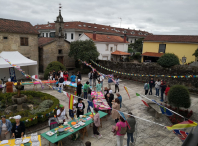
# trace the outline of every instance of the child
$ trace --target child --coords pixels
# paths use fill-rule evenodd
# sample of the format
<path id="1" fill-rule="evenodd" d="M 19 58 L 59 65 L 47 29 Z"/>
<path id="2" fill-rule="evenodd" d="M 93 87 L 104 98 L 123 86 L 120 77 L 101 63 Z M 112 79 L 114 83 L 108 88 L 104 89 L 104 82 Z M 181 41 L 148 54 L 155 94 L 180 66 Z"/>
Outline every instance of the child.
<path id="1" fill-rule="evenodd" d="M 88 101 L 87 114 L 90 110 L 91 112 L 90 105 L 93 109 L 93 97 L 91 95 L 91 90 L 89 90 L 88 93 Z"/>
<path id="2" fill-rule="evenodd" d="M 95 108 L 94 111 L 95 111 L 95 115 L 93 117 L 93 122 L 94 120 L 93 125 L 93 136 L 92 137 L 96 138 L 96 135 L 98 135 L 98 139 L 99 139 L 103 136 L 98 132 L 98 128 L 100 125 L 100 114 L 98 113 L 99 109 L 97 108 Z"/>
<path id="3" fill-rule="evenodd" d="M 90 86 L 88 81 L 84 84 L 83 89 L 84 95 L 84 99 L 87 99 L 87 93 Z"/>
<path id="4" fill-rule="evenodd" d="M 71 82 L 75 83 L 76 76 L 74 74 L 73 72 L 71 78 L 70 76 Z"/>
<path id="5" fill-rule="evenodd" d="M 77 109 L 77 117 L 79 117 L 79 115 L 84 115 L 84 111 L 85 105 L 83 101 L 82 103 L 83 99 L 79 98 L 78 97 L 78 102 L 76 107 Z"/>
<path id="6" fill-rule="evenodd" d="M 76 110 L 76 106 L 77 104 L 75 100 L 73 102 L 73 110 L 70 110 L 69 108 L 69 115 L 71 118 L 73 120 L 75 116 L 77 111 Z"/>
<path id="7" fill-rule="evenodd" d="M 146 95 L 147 95 L 149 88 L 149 82 L 147 81 L 144 86 L 145 94 Z"/>
<path id="8" fill-rule="evenodd" d="M 170 89 L 170 85 L 167 85 L 166 89 L 165 90 L 165 103 L 169 102 L 168 101 L 168 93 Z"/>
<path id="9" fill-rule="evenodd" d="M 102 85 L 99 80 L 98 83 L 96 86 L 96 90 L 97 92 L 101 92 Z"/>

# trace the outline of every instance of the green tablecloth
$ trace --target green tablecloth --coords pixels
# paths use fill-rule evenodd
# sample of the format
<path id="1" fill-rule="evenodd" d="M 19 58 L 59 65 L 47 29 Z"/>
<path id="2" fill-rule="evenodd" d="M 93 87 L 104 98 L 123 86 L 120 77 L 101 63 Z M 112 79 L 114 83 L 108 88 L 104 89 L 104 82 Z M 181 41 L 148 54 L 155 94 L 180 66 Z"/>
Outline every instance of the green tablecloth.
<path id="1" fill-rule="evenodd" d="M 52 143 L 55 143 L 74 133 L 87 126 L 92 123 L 93 123 L 93 120 L 91 119 L 86 121 L 84 126 L 79 126 L 81 127 L 77 128 L 76 129 L 71 126 L 71 122 L 76 121 L 74 120 L 68 122 L 68 123 L 72 129 L 75 131 L 71 132 L 67 131 L 67 134 L 63 134 L 56 137 L 58 138 L 55 138 L 55 135 L 57 134 L 55 134 L 51 136 L 49 136 L 46 134 L 48 131 L 44 133 L 41 134 L 42 138 L 43 137 Z M 100 117 L 101 118 L 107 115 L 108 114 L 101 111 L 99 111 Z M 91 114 L 91 112 L 88 113 L 84 115 L 88 115 L 87 116 Z M 54 132 L 55 130 L 53 129 L 50 131 Z M 64 128 L 65 128 L 69 126 L 64 126 Z M 81 119 L 85 119 L 87 118 L 83 118 Z"/>

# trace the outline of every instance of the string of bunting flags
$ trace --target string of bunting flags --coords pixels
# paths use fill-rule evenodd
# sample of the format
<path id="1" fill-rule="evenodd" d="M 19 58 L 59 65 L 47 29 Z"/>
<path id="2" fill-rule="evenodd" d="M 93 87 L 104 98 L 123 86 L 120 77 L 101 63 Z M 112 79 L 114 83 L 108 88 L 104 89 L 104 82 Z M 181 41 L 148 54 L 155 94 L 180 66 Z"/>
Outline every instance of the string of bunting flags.
<path id="1" fill-rule="evenodd" d="M 145 77 L 143 76 L 150 77 L 162 77 L 177 78 L 198 78 L 198 75 L 185 75 L 177 76 L 173 75 L 175 76 L 171 75 L 147 75 L 141 74 L 143 75 L 139 74 L 135 74 L 125 73 L 117 71 L 110 69 L 109 69 L 98 64 L 92 60 L 90 61 L 99 67 L 108 71 L 115 72 L 113 73 L 118 73 L 123 75 L 138 76 Z"/>
<path id="2" fill-rule="evenodd" d="M 31 80 L 35 80 L 39 82 L 41 84 L 42 90 L 44 88 L 40 79 L 36 79 L 31 77 L 30 75 L 24 73 L 26 72 L 24 71 L 19 67 L 21 66 L 18 66 L 14 64 L 13 64 L 7 59 L 5 59 L 1 56 L 0 57 L 1 58 L 3 59 L 13 67 L 15 68 L 23 75 L 27 78 L 30 78 Z"/>

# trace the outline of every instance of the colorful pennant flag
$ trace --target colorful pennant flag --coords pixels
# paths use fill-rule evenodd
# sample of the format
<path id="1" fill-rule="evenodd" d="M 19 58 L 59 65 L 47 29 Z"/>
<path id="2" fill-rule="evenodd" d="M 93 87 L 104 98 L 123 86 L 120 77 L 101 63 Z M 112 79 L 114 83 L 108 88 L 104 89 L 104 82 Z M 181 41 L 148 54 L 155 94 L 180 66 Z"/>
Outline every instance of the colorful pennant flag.
<path id="1" fill-rule="evenodd" d="M 141 98 L 140 94 L 136 93 L 136 96 L 140 98 L 143 103 L 148 107 L 149 107 L 149 106 L 146 101 L 144 101 L 142 97 Z"/>
<path id="2" fill-rule="evenodd" d="M 73 103 L 74 97 L 71 93 L 69 100 L 69 109 L 72 110 L 73 110 Z"/>
<path id="3" fill-rule="evenodd" d="M 154 102 L 160 107 L 162 114 L 169 116 L 172 116 L 173 114 L 170 110 L 166 108 L 162 105 L 158 103 L 154 100 L 151 100 Z"/>
<path id="4" fill-rule="evenodd" d="M 123 112 L 119 111 L 118 111 L 120 115 L 121 117 L 122 115 L 122 117 L 125 121 L 129 129 L 131 129 L 131 128 L 126 119 Z"/>
<path id="5" fill-rule="evenodd" d="M 180 130 L 173 130 L 173 133 L 177 135 L 181 140 L 183 143 L 185 139 L 186 139 L 188 135 L 188 133 Z"/>
<path id="6" fill-rule="evenodd" d="M 124 86 L 124 88 L 126 91 L 129 97 L 130 100 L 130 96 L 128 90 L 126 86 Z"/>
<path id="7" fill-rule="evenodd" d="M 167 126 L 165 127 L 169 130 L 182 129 L 192 127 L 198 126 L 196 125 L 198 124 L 190 120 L 188 120 L 171 126 Z"/>

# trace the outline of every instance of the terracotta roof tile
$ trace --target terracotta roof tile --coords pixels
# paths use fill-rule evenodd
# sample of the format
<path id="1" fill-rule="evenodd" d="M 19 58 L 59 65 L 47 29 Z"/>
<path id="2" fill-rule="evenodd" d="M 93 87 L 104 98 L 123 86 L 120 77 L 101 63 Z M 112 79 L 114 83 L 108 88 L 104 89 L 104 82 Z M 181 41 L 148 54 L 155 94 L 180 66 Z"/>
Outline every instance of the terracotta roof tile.
<path id="1" fill-rule="evenodd" d="M 148 35 L 153 35 L 150 33 L 145 31 L 129 29 L 113 27 L 107 25 L 103 25 L 92 23 L 82 22 L 76 21 L 72 21 L 74 22 L 65 22 L 64 25 L 64 29 L 76 29 L 90 31 L 103 32 L 108 33 L 112 33 L 122 35 L 124 35 L 124 31 L 127 31 L 126 35 L 133 36 L 146 37 Z M 50 24 L 34 25 L 35 29 L 39 30 L 54 29 L 55 29 L 55 23 L 48 23 Z"/>
<path id="2" fill-rule="evenodd" d="M 160 56 L 164 55 L 164 53 L 160 53 L 150 52 L 146 52 L 140 55 L 144 56 L 157 57 L 162 57 Z"/>
<path id="3" fill-rule="evenodd" d="M 190 43 L 198 43 L 198 36 L 194 36 L 180 35 L 150 35 L 148 36 L 144 39 L 144 43 L 146 41 L 161 42 L 175 42 Z"/>
<path id="4" fill-rule="evenodd" d="M 38 45 L 39 47 L 44 46 L 50 43 L 55 41 L 57 39 L 55 38 L 41 37 L 38 39 Z"/>
<path id="5" fill-rule="evenodd" d="M 15 20 L 4 19 L 0 18 L 0 32 L 14 33 L 29 34 L 39 34 L 37 30 L 32 26 L 30 22 L 21 21 Z"/>
<path id="6" fill-rule="evenodd" d="M 132 54 L 120 51 L 116 51 L 111 53 L 113 55 L 118 55 L 123 56 L 127 55 L 127 56 Z"/>
<path id="7" fill-rule="evenodd" d="M 109 35 L 100 34 L 96 34 L 96 40 L 93 39 L 93 33 L 84 33 L 85 35 L 94 41 L 99 42 L 111 42 L 124 43 L 124 39 L 123 38 L 119 36 Z M 127 41 L 126 43 L 128 43 Z"/>

